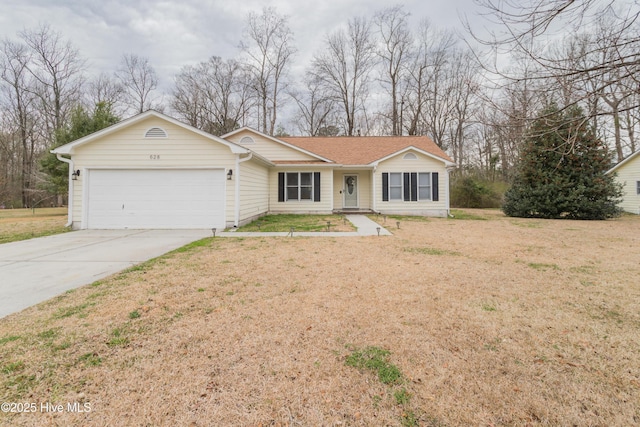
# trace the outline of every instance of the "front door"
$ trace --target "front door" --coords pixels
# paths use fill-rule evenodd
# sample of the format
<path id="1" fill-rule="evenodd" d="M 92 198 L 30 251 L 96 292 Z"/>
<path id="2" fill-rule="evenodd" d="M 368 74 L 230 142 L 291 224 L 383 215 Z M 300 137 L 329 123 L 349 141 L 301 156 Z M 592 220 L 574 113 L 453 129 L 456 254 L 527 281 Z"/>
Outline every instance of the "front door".
<path id="1" fill-rule="evenodd" d="M 343 179 L 344 179 L 344 186 L 343 190 L 344 200 L 343 208 L 358 208 L 358 175 L 345 175 Z"/>

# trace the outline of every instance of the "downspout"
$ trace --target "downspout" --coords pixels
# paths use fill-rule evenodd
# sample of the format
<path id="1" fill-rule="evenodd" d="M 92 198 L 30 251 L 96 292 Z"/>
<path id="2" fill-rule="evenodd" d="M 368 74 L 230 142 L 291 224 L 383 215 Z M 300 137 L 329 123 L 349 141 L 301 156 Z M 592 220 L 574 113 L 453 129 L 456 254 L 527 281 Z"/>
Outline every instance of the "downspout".
<path id="1" fill-rule="evenodd" d="M 234 228 L 237 228 L 239 226 L 240 206 L 240 163 L 245 162 L 251 159 L 253 154 L 251 151 L 248 156 L 240 160 L 240 153 L 236 157 L 236 163 L 235 170 L 236 168 L 235 187 L 235 207 L 234 224 Z"/>
<path id="2" fill-rule="evenodd" d="M 68 178 L 68 221 L 65 227 L 71 226 L 73 222 L 73 205 L 74 197 L 73 199 L 74 189 L 72 175 L 74 168 L 73 161 L 70 159 L 61 156 L 61 154 L 56 154 L 57 159 L 68 164 L 69 165 Z"/>
<path id="3" fill-rule="evenodd" d="M 450 171 L 454 169 L 450 167 L 446 167 L 446 198 L 446 208 L 447 216 L 453 218 L 453 216 L 450 211 Z"/>
<path id="4" fill-rule="evenodd" d="M 372 208 L 373 212 L 377 212 L 376 196 L 376 192 L 375 175 L 377 169 L 377 165 L 374 165 L 371 178 L 372 195 Z"/>

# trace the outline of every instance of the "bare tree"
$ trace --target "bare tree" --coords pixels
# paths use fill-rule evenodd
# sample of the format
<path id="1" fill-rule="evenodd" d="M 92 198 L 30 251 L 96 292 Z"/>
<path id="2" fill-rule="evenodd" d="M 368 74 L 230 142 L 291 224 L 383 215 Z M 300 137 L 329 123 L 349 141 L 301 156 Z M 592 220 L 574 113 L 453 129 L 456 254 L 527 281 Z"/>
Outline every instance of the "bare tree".
<path id="1" fill-rule="evenodd" d="M 559 78 L 567 82 L 599 82 L 584 96 L 589 97 L 598 96 L 600 92 L 606 89 L 616 80 L 631 78 L 638 82 L 640 73 L 640 39 L 639 22 L 640 12 L 635 1 L 617 2 L 610 0 L 585 0 L 581 1 L 565 0 L 505 0 L 498 2 L 491 0 L 475 0 L 502 28 L 501 32 L 495 31 L 487 36 L 480 36 L 467 22 L 467 27 L 478 41 L 492 48 L 497 55 L 517 51 L 522 53 L 539 66 L 539 71 L 529 78 L 544 80 Z M 560 32 L 584 33 L 588 31 L 593 32 L 603 20 L 607 22 L 605 31 L 596 31 L 596 35 L 587 39 L 587 44 L 582 50 L 582 57 L 571 61 L 559 60 L 553 49 L 546 48 Z M 502 72 L 494 67 L 490 67 L 493 71 L 510 80 L 518 80 L 521 76 Z M 608 54 L 599 55 L 605 47 Z M 604 76 L 616 76 L 614 81 Z M 547 43 L 536 43 L 537 39 Z"/>
<path id="2" fill-rule="evenodd" d="M 60 33 L 54 31 L 47 25 L 43 25 L 34 30 L 26 30 L 20 33 L 21 38 L 26 44 L 32 53 L 27 69 L 33 77 L 33 83 L 29 88 L 40 100 L 42 111 L 46 118 L 47 134 L 49 138 L 49 143 L 53 143 L 53 134 L 64 125 L 68 113 L 81 98 L 82 94 L 83 75 L 85 68 L 85 62 L 76 48 L 68 41 L 64 41 Z"/>
<path id="3" fill-rule="evenodd" d="M 444 92 L 444 97 L 452 99 L 447 104 L 451 105 L 451 120 L 449 132 L 449 141 L 454 161 L 459 165 L 465 165 L 466 143 L 469 129 L 474 125 L 474 114 L 479 102 L 478 93 L 480 89 L 479 76 L 479 66 L 471 53 L 467 50 L 460 50 L 452 53 L 447 71 L 448 77 L 448 84 Z"/>
<path id="4" fill-rule="evenodd" d="M 207 114 L 206 99 L 206 95 L 203 91 L 201 81 L 207 78 L 202 74 L 203 64 L 195 66 L 184 66 L 175 77 L 175 83 L 172 92 L 172 97 L 170 103 L 173 110 L 184 120 L 192 126 L 206 131 L 208 119 Z"/>
<path id="5" fill-rule="evenodd" d="M 30 201 L 28 191 L 31 186 L 31 180 L 36 141 L 33 137 L 33 112 L 35 101 L 33 94 L 29 89 L 29 77 L 28 64 L 30 60 L 30 54 L 27 47 L 21 44 L 6 40 L 2 44 L 1 74 L 3 85 L 3 115 L 6 119 L 5 125 L 7 130 L 3 136 L 3 146 L 5 154 L 5 167 L 19 159 L 20 163 L 20 183 L 21 201 L 23 206 L 28 206 Z M 7 176 L 6 182 L 10 181 L 8 171 Z"/>
<path id="6" fill-rule="evenodd" d="M 389 92 L 391 105 L 391 122 L 393 135 L 400 135 L 404 132 L 400 121 L 404 100 L 401 96 L 401 84 L 406 81 L 405 75 L 408 71 L 408 65 L 411 58 L 412 37 L 407 20 L 410 14 L 404 11 L 402 6 L 398 5 L 380 11 L 375 14 L 374 22 L 377 26 L 381 44 L 378 53 L 382 62 L 383 72 L 382 83 Z"/>
<path id="7" fill-rule="evenodd" d="M 315 55 L 313 59 L 311 72 L 325 87 L 336 101 L 341 104 L 345 123 L 344 130 L 347 136 L 353 136 L 358 120 L 362 119 L 359 114 L 364 116 L 366 100 L 369 94 L 369 76 L 375 63 L 375 46 L 372 39 L 369 22 L 363 18 L 354 18 L 349 20 L 347 31 L 339 30 L 329 35 L 326 41 L 326 48 L 321 52 Z"/>
<path id="8" fill-rule="evenodd" d="M 420 25 L 418 35 L 415 40 L 416 45 L 404 86 L 406 91 L 403 97 L 404 103 L 402 112 L 407 115 L 407 131 L 409 135 L 426 134 L 427 130 L 425 119 L 425 114 L 429 114 L 429 108 L 431 114 L 440 114 L 434 104 L 434 93 L 438 92 L 438 80 L 443 73 L 443 69 L 446 64 L 449 53 L 455 45 L 455 39 L 453 33 L 449 31 L 437 31 L 428 20 L 423 20 Z"/>
<path id="9" fill-rule="evenodd" d="M 247 63 L 254 79 L 255 88 L 259 101 L 262 131 L 271 135 L 274 134 L 278 111 L 282 106 L 281 95 L 286 88 L 286 77 L 292 58 L 296 51 L 293 45 L 293 34 L 288 25 L 288 17 L 279 15 L 274 8 L 264 8 L 261 15 L 249 13 L 245 37 L 246 41 L 241 43 L 241 47 L 247 56 Z"/>
<path id="10" fill-rule="evenodd" d="M 310 73 L 308 73 L 305 79 L 305 86 L 304 91 L 292 91 L 288 94 L 294 99 L 298 107 L 298 113 L 296 117 L 297 126 L 302 133 L 311 136 L 317 136 L 326 131 L 328 127 L 332 125 L 330 121 L 335 111 L 335 102 L 327 92 L 317 77 Z"/>
<path id="11" fill-rule="evenodd" d="M 116 77 L 124 89 L 124 95 L 125 104 L 135 113 L 141 113 L 154 107 L 153 102 L 152 94 L 158 85 L 158 79 L 155 70 L 150 64 L 148 59 L 134 54 L 124 54 L 119 67 L 115 73 Z"/>
<path id="12" fill-rule="evenodd" d="M 103 72 L 96 77 L 88 81 L 86 93 L 87 103 L 92 107 L 101 103 L 109 106 L 115 115 L 121 116 L 125 107 L 123 103 L 124 93 L 124 88 L 117 80 L 108 74 Z"/>
<path id="13" fill-rule="evenodd" d="M 239 62 L 235 60 L 225 61 L 218 57 L 214 57 L 195 66 L 185 66 L 176 77 L 176 83 L 173 91 L 172 106 L 175 111 L 192 125 L 211 133 L 218 135 L 227 133 L 247 123 L 254 104 L 251 95 L 251 79 L 249 75 Z"/>

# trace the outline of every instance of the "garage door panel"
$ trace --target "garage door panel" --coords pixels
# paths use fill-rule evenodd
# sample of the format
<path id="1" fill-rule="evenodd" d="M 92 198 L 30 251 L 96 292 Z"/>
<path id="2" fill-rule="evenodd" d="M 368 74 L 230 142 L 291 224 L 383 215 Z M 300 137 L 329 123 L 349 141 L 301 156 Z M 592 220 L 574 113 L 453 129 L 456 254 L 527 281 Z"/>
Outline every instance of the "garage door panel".
<path id="1" fill-rule="evenodd" d="M 88 228 L 138 228 L 142 229 L 155 228 L 223 228 L 225 224 L 224 211 L 225 177 L 224 170 L 90 170 L 88 200 Z"/>

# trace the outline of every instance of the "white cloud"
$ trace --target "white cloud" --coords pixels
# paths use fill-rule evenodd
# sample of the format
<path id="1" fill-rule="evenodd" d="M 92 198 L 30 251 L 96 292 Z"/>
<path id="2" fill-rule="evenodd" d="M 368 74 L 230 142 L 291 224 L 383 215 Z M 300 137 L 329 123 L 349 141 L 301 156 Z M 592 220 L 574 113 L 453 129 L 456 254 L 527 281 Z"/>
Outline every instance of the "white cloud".
<path id="1" fill-rule="evenodd" d="M 93 73 L 113 71 L 124 53 L 134 53 L 148 58 L 159 74 L 164 88 L 170 87 L 175 73 L 183 66 L 203 61 L 213 55 L 228 58 L 238 56 L 238 48 L 247 14 L 252 11 L 259 13 L 263 7 L 274 6 L 279 13 L 288 15 L 299 53 L 296 59 L 298 69 L 305 69 L 313 53 L 323 45 L 326 36 L 355 16 L 371 16 L 374 11 L 390 6 L 389 0 L 341 0 L 302 2 L 295 0 L 247 0 L 243 2 L 186 0 L 176 1 L 139 0 L 133 2 L 124 0 L 4 0 L 3 12 L 0 16 L 0 38 L 15 38 L 19 31 L 46 23 L 72 41 L 86 58 Z M 459 26 L 458 11 L 460 5 L 467 7 L 473 4 L 472 0 L 450 0 L 445 3 L 420 0 L 409 0 L 404 2 L 406 10 L 412 13 L 412 19 L 417 23 L 422 17 L 430 17 L 433 23 L 441 27 Z"/>

